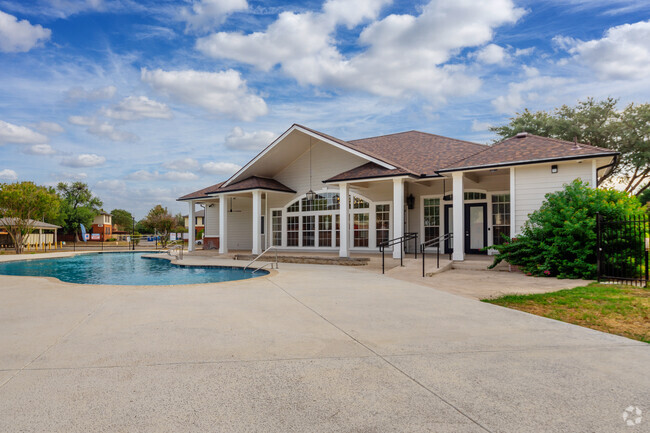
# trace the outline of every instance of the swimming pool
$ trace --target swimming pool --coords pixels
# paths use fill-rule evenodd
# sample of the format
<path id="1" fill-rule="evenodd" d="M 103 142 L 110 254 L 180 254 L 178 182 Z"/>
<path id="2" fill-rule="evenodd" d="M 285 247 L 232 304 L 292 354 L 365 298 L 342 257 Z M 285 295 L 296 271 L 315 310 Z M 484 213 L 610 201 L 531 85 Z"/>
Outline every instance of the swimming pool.
<path id="1" fill-rule="evenodd" d="M 243 268 L 222 266 L 208 267 L 173 266 L 167 259 L 149 259 L 141 257 L 146 253 L 113 252 L 111 253 L 94 253 L 77 255 L 73 257 L 19 261 L 0 263 L 0 275 L 53 277 L 66 282 L 82 284 L 135 285 L 171 285 L 219 282 L 246 279 L 268 274 L 268 271 L 262 270 L 253 273 L 251 269 L 245 270 Z"/>

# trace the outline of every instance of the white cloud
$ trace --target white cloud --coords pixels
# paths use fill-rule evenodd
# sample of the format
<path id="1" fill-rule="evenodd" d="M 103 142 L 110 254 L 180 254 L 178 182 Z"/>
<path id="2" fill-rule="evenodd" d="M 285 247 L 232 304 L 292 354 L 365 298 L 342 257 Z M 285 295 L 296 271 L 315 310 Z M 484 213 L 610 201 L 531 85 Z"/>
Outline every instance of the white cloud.
<path id="1" fill-rule="evenodd" d="M 236 164 L 225 162 L 210 162 L 203 164 L 202 169 L 203 172 L 213 175 L 231 175 L 238 171 L 242 167 Z"/>
<path id="2" fill-rule="evenodd" d="M 515 57 L 526 56 L 530 55 L 535 51 L 535 47 L 531 47 L 527 48 L 521 49 L 516 49 L 514 53 Z"/>
<path id="3" fill-rule="evenodd" d="M 471 94 L 480 87 L 480 79 L 466 75 L 464 66 L 445 64 L 462 48 L 484 45 L 492 39 L 494 29 L 501 25 L 517 21 L 525 11 L 515 7 L 511 0 L 497 0 L 490 2 L 478 2 L 467 0 L 446 0 L 432 1 L 423 7 L 420 15 L 390 15 L 367 26 L 361 33 L 358 42 L 365 49 L 347 58 L 337 50 L 334 35 L 338 24 L 353 25 L 375 16 L 385 2 L 380 0 L 365 0 L 360 8 L 346 6 L 353 11 L 349 16 L 345 14 L 342 0 L 328 0 L 320 13 L 301 13 L 283 12 L 265 31 L 246 34 L 231 32 L 219 32 L 197 40 L 196 48 L 210 57 L 231 59 L 252 65 L 263 70 L 269 70 L 278 64 L 284 73 L 296 79 L 300 84 L 325 85 L 363 91 L 382 96 L 397 97 L 422 95 L 433 100 L 444 100 L 446 96 Z"/>
<path id="4" fill-rule="evenodd" d="M 22 150 L 26 153 L 36 155 L 52 155 L 58 153 L 48 144 L 36 144 Z"/>
<path id="5" fill-rule="evenodd" d="M 138 136 L 134 134 L 116 129 L 115 126 L 106 122 L 99 122 L 96 118 L 84 116 L 68 116 L 68 122 L 75 125 L 88 127 L 86 130 L 88 133 L 114 141 L 119 142 L 131 142 L 139 140 Z"/>
<path id="6" fill-rule="evenodd" d="M 156 70 L 148 70 L 144 67 L 141 71 L 141 80 L 148 83 L 156 90 L 182 102 L 201 107 L 211 112 L 226 114 L 245 121 L 252 121 L 257 117 L 267 114 L 268 110 L 266 103 L 262 98 L 250 92 L 240 73 L 231 69 L 219 72 L 207 72 L 191 70 L 170 71 Z"/>
<path id="7" fill-rule="evenodd" d="M 200 165 L 196 159 L 190 158 L 183 158 L 185 159 L 180 159 L 169 162 L 163 164 L 164 167 L 172 170 L 183 171 L 199 169 Z"/>
<path id="8" fill-rule="evenodd" d="M 46 134 L 55 134 L 62 133 L 65 131 L 63 127 L 57 123 L 53 122 L 45 122 L 43 121 L 33 125 L 34 128 Z"/>
<path id="9" fill-rule="evenodd" d="M 88 177 L 87 173 L 82 172 L 76 173 L 69 172 L 65 172 L 55 177 L 60 178 L 62 178 L 69 179 L 77 181 L 86 179 Z"/>
<path id="10" fill-rule="evenodd" d="M 85 90 L 83 87 L 77 86 L 72 88 L 67 91 L 66 96 L 69 100 L 83 100 L 94 101 L 106 99 L 111 99 L 115 94 L 118 89 L 114 86 L 109 86 L 98 88 L 91 90 Z"/>
<path id="11" fill-rule="evenodd" d="M 494 107 L 499 113 L 513 114 L 527 104 L 540 99 L 540 92 L 546 95 L 551 95 L 559 93 L 559 90 L 572 81 L 569 78 L 545 76 L 540 74 L 536 68 L 523 66 L 525 79 L 520 82 L 513 82 L 508 85 L 508 93 L 505 95 L 500 95 L 491 102 Z"/>
<path id="12" fill-rule="evenodd" d="M 199 177 L 194 173 L 187 171 L 170 171 L 163 174 L 162 177 L 168 180 L 176 181 L 180 181 L 195 180 Z"/>
<path id="13" fill-rule="evenodd" d="M 476 54 L 476 58 L 479 62 L 487 64 L 499 64 L 503 63 L 507 56 L 506 52 L 504 48 L 498 45 L 494 44 L 490 44 L 479 50 Z"/>
<path id="14" fill-rule="evenodd" d="M 125 120 L 136 120 L 146 118 L 168 119 L 172 117 L 171 109 L 166 104 L 155 101 L 143 96 L 129 96 L 121 101 L 119 104 L 111 108 L 102 108 L 101 114 L 112 119 Z"/>
<path id="15" fill-rule="evenodd" d="M 97 182 L 96 185 L 97 189 L 102 189 L 114 192 L 122 191 L 126 191 L 126 185 L 124 181 L 113 179 L 108 180 L 102 180 Z"/>
<path id="16" fill-rule="evenodd" d="M 183 181 L 196 180 L 198 179 L 198 175 L 192 172 L 175 170 L 161 173 L 162 172 L 150 172 L 146 170 L 139 170 L 126 176 L 126 179 L 130 180 L 141 181 L 163 180 L 174 181 Z"/>
<path id="17" fill-rule="evenodd" d="M 45 143 L 49 140 L 46 136 L 26 127 L 13 124 L 0 120 L 0 145 L 8 143 L 23 144 L 40 144 Z"/>
<path id="18" fill-rule="evenodd" d="M 13 170 L 9 169 L 2 169 L 4 170 L 0 170 L 0 179 L 3 180 L 15 181 L 18 177 L 17 173 Z"/>
<path id="19" fill-rule="evenodd" d="M 94 154 L 80 154 L 73 157 L 66 158 L 61 161 L 61 165 L 72 167 L 91 167 L 103 165 L 106 161 L 105 157 Z"/>
<path id="20" fill-rule="evenodd" d="M 127 175 L 126 179 L 138 181 L 149 181 L 158 178 L 158 174 L 157 172 L 153 173 L 145 170 L 139 170 L 134 172 Z"/>
<path id="21" fill-rule="evenodd" d="M 244 151 L 256 151 L 260 150 L 271 143 L 276 136 L 274 132 L 260 130 L 262 131 L 245 132 L 241 127 L 234 127 L 225 139 L 225 144 L 229 149 Z"/>
<path id="22" fill-rule="evenodd" d="M 210 30 L 224 22 L 227 16 L 234 12 L 248 9 L 248 5 L 246 0 L 199 0 L 193 1 L 191 9 L 185 8 L 181 9 L 181 19 L 187 22 L 187 31 L 203 31 Z"/>
<path id="23" fill-rule="evenodd" d="M 585 42 L 563 37 L 554 37 L 554 42 L 574 55 L 574 57 L 595 71 L 602 80 L 614 79 L 624 79 L 633 80 L 646 79 L 650 74 L 650 21 L 642 21 L 632 24 L 626 24 L 610 28 L 605 33 L 603 38 Z"/>
<path id="24" fill-rule="evenodd" d="M 26 20 L 18 21 L 16 17 L 0 11 L 0 51 L 5 52 L 26 52 L 42 43 L 50 38 L 51 34 L 51 30 L 44 28 L 40 25 L 32 25 Z"/>
<path id="25" fill-rule="evenodd" d="M 475 119 L 473 119 L 471 127 L 471 131 L 475 132 L 486 131 L 492 126 L 491 123 L 487 122 L 481 122 Z"/>

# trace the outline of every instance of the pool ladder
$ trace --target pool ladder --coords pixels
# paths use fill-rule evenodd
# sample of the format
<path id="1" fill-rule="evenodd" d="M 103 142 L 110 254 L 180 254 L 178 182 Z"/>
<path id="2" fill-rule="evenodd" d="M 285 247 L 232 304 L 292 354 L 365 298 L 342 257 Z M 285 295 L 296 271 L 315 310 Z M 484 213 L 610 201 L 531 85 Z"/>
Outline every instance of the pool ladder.
<path id="1" fill-rule="evenodd" d="M 173 256 L 172 251 L 179 251 L 178 254 L 176 254 L 177 259 L 179 260 L 183 260 L 183 246 L 181 245 L 177 245 L 170 247 L 167 251 L 167 253 L 169 256 Z"/>
<path id="2" fill-rule="evenodd" d="M 248 269 L 251 265 L 268 252 L 272 250 L 276 251 L 275 252 L 275 269 L 278 269 L 278 255 L 277 248 L 273 246 L 271 246 L 261 253 L 250 262 L 244 267 L 244 270 Z M 273 269 L 273 262 L 268 262 L 256 268 L 253 272 L 254 273 L 268 265 L 271 265 L 271 269 Z"/>

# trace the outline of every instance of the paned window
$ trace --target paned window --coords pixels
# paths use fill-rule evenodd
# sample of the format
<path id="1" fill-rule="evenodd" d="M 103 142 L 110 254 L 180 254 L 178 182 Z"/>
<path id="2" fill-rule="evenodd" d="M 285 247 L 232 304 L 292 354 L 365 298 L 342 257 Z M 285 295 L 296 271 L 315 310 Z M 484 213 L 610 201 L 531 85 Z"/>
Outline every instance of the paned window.
<path id="1" fill-rule="evenodd" d="M 498 194 L 492 195 L 492 222 L 493 244 L 498 245 L 505 242 L 502 235 L 510 237 L 510 194 Z"/>
<path id="2" fill-rule="evenodd" d="M 376 246 L 379 247 L 381 243 L 389 240 L 390 218 L 390 204 L 381 204 L 376 206 Z"/>
<path id="3" fill-rule="evenodd" d="M 282 210 L 272 210 L 272 246 L 281 246 L 282 238 Z"/>
<path id="4" fill-rule="evenodd" d="M 425 198 L 423 201 L 424 223 L 424 242 L 434 239 L 440 236 L 440 199 L 436 198 Z"/>

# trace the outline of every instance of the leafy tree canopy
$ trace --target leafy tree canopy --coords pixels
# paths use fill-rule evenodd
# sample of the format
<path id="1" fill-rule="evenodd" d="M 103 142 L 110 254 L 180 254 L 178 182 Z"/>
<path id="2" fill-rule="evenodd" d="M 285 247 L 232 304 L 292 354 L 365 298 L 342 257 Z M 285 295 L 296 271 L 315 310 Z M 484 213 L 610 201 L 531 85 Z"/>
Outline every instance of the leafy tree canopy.
<path id="1" fill-rule="evenodd" d="M 53 188 L 38 186 L 31 182 L 19 182 L 10 184 L 0 184 L 0 214 L 2 218 L 3 226 L 12 238 L 17 254 L 22 253 L 23 243 L 28 235 L 34 231 L 34 222 L 39 220 L 48 221 L 56 221 L 59 213 L 60 205 L 60 200 Z"/>
<path id="2" fill-rule="evenodd" d="M 584 101 L 580 101 L 573 107 L 564 105 L 550 112 L 542 111 L 532 112 L 527 109 L 513 117 L 507 125 L 492 127 L 491 131 L 496 132 L 500 139 L 513 136 L 520 132 L 527 132 L 537 135 L 571 141 L 576 138 L 580 142 L 621 152 L 620 157 L 612 172 L 614 178 L 624 183 L 625 191 L 639 195 L 650 185 L 650 104 L 631 104 L 621 110 L 618 106 L 618 100 L 611 98 L 598 102 L 590 98 Z"/>
<path id="3" fill-rule="evenodd" d="M 92 194 L 87 184 L 80 182 L 75 182 L 70 184 L 61 182 L 57 185 L 57 189 L 62 199 L 62 214 L 63 218 L 62 225 L 67 233 L 73 233 L 78 234 L 79 226 L 81 223 L 86 227 L 91 226 L 94 218 L 98 214 L 103 203 L 100 199 Z"/>
<path id="4" fill-rule="evenodd" d="M 122 230 L 126 231 L 130 233 L 133 227 L 133 217 L 131 213 L 125 210 L 121 209 L 113 209 L 110 213 L 112 217 L 112 221 L 113 225 L 117 225 Z"/>
<path id="5" fill-rule="evenodd" d="M 169 241 L 169 235 L 175 224 L 175 219 L 169 212 L 167 208 L 161 205 L 157 205 L 150 210 L 146 218 L 146 222 L 154 229 L 158 232 L 161 238 L 161 244 L 164 249 Z"/>
<path id="6" fill-rule="evenodd" d="M 511 264 L 519 266 L 524 272 L 539 276 L 557 276 L 563 278 L 579 278 L 592 279 L 596 277 L 596 244 L 597 240 L 596 225 L 596 214 L 600 213 L 604 218 L 611 220 L 620 220 L 640 217 L 646 212 L 637 198 L 626 193 L 612 189 L 593 189 L 580 180 L 576 180 L 560 191 L 548 194 L 540 209 L 530 214 L 528 221 L 523 226 L 521 234 L 515 239 L 505 239 L 504 244 L 492 247 L 498 251 L 492 267 L 504 260 Z"/>

